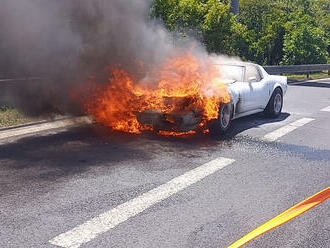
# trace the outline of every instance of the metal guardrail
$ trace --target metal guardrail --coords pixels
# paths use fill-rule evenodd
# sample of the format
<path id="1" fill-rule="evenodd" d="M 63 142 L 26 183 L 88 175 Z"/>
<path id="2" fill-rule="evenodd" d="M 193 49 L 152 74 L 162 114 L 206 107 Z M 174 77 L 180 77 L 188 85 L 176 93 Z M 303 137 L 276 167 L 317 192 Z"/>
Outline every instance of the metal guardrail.
<path id="1" fill-rule="evenodd" d="M 275 66 L 264 66 L 264 69 L 270 74 L 274 74 L 293 73 L 306 73 L 308 76 L 310 72 L 326 71 L 327 69 L 329 76 L 330 74 L 330 64 L 315 64 L 311 65 L 295 65 Z"/>
<path id="2" fill-rule="evenodd" d="M 293 65 L 273 66 L 263 66 L 264 69 L 270 74 L 274 74 L 293 73 L 306 73 L 307 75 L 311 72 L 326 71 L 327 69 L 329 76 L 330 74 L 330 64 L 312 64 L 308 65 Z M 0 79 L 0 83 L 3 82 L 19 81 L 38 80 L 43 79 L 39 77 L 29 77 L 31 78 L 11 79 Z"/>
<path id="3" fill-rule="evenodd" d="M 0 79 L 0 83 L 7 83 L 21 81 L 37 80 L 41 80 L 43 78 L 37 77 L 32 77 L 30 78 L 25 78 L 9 79 Z"/>

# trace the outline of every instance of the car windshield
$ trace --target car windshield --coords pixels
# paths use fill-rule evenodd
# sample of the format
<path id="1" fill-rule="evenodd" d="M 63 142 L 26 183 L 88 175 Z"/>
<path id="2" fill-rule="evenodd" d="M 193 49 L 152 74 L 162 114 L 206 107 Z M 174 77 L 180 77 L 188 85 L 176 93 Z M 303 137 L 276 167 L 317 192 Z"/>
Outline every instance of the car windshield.
<path id="1" fill-rule="evenodd" d="M 238 81 L 242 82 L 244 77 L 244 66 L 237 65 L 233 65 L 219 64 L 220 65 L 216 65 L 219 70 L 221 74 L 222 79 L 230 81 Z"/>

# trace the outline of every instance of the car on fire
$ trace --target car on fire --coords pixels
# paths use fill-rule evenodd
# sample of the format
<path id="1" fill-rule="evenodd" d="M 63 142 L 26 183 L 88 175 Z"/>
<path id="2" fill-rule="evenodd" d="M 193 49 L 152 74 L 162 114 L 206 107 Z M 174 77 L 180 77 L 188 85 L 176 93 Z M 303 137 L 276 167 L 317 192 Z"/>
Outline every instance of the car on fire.
<path id="1" fill-rule="evenodd" d="M 216 64 L 217 69 L 221 71 L 222 79 L 228 86 L 231 96 L 231 101 L 228 103 L 219 102 L 220 106 L 219 110 L 218 119 L 209 122 L 207 128 L 214 134 L 224 134 L 230 127 L 232 120 L 264 111 L 265 116 L 272 118 L 278 117 L 281 113 L 283 105 L 283 97 L 287 90 L 287 77 L 274 75 L 269 75 L 262 66 L 251 63 L 241 62 L 230 64 Z M 202 115 L 201 111 L 197 109 L 187 111 L 170 113 L 166 113 L 154 110 L 138 113 L 138 121 L 144 125 L 152 125 L 155 131 L 165 131 L 186 132 L 199 129 L 202 119 Z M 171 97 L 165 100 L 169 104 L 189 104 L 190 98 L 175 98 Z"/>

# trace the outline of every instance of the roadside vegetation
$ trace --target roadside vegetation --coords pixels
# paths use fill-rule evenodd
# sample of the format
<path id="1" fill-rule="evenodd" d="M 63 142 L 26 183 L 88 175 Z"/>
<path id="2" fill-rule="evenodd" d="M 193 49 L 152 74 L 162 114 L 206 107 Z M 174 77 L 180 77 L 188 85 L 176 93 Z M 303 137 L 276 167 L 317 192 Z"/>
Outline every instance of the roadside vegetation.
<path id="1" fill-rule="evenodd" d="M 16 109 L 10 107 L 5 105 L 1 105 L 0 108 L 0 128 L 7 127 L 11 126 L 18 125 L 34 121 L 36 120 L 28 117 L 27 117 Z"/>
<path id="2" fill-rule="evenodd" d="M 306 73 L 294 74 L 285 74 L 283 75 L 287 76 L 289 81 L 302 81 L 318 79 L 330 78 L 330 76 L 327 71 L 322 71 L 324 72 L 316 72 L 310 73 L 307 77 Z"/>
<path id="3" fill-rule="evenodd" d="M 204 44 L 209 52 L 226 54 L 240 57 L 245 60 L 252 61 L 264 65 L 292 65 L 307 64 L 330 63 L 330 0 L 276 0 L 272 1 L 256 0 L 240 0 L 240 14 L 236 16 L 230 13 L 230 0 L 155 0 L 151 10 L 152 16 L 161 19 L 169 30 L 183 38 L 188 35 L 193 36 Z"/>

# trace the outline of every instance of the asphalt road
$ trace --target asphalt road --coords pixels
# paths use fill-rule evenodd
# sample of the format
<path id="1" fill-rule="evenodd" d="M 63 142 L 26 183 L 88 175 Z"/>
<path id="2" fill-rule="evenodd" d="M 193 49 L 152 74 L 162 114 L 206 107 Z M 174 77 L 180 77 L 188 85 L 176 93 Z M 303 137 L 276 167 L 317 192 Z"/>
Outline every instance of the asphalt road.
<path id="1" fill-rule="evenodd" d="M 265 119 L 260 114 L 234 121 L 232 130 L 225 138 L 213 139 L 206 135 L 186 138 L 169 138 L 148 134 L 137 136 L 111 133 L 103 127 L 92 125 L 45 131 L 0 140 L 0 247 L 56 247 L 54 243 L 63 247 L 170 247 L 205 248 L 226 247 L 244 235 L 290 207 L 330 185 L 330 111 L 320 111 L 330 105 L 330 79 L 320 81 L 290 85 L 285 100 L 283 114 L 276 120 Z M 246 247 L 315 247 L 330 248 L 330 200 L 297 218 L 249 243 Z M 265 139 L 270 133 L 274 140 Z M 301 124 L 302 119 L 308 121 Z"/>

